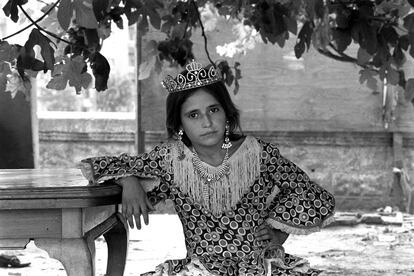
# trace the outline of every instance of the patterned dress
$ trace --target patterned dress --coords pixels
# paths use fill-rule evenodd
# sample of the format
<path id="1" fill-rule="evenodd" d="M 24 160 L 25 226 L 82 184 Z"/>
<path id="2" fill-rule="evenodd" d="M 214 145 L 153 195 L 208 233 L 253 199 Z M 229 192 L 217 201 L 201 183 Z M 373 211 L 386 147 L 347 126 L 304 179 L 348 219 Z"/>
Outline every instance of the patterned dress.
<path id="1" fill-rule="evenodd" d="M 282 156 L 275 145 L 248 136 L 234 154 L 229 159 L 231 167 L 230 175 L 206 188 L 206 183 L 199 178 L 191 162 L 192 153 L 186 146 L 184 149 L 185 157 L 183 161 L 177 158 L 179 149 L 177 142 L 166 143 L 156 146 L 151 152 L 136 156 L 123 154 L 118 157 L 103 156 L 82 160 L 84 176 L 94 183 L 99 183 L 112 178 L 117 178 L 133 175 L 153 179 L 153 181 L 144 181 L 143 185 L 151 202 L 155 204 L 166 199 L 172 200 L 176 211 L 182 224 L 187 254 L 185 259 L 169 260 L 159 266 L 154 270 L 143 275 L 184 275 L 222 276 L 237 275 L 243 276 L 274 275 L 318 275 L 320 271 L 309 267 L 309 263 L 305 260 L 286 253 L 281 245 L 255 240 L 255 233 L 259 225 L 264 223 L 290 234 L 308 234 L 318 230 L 333 220 L 335 201 L 333 195 L 311 181 L 307 175 L 293 163 Z"/>

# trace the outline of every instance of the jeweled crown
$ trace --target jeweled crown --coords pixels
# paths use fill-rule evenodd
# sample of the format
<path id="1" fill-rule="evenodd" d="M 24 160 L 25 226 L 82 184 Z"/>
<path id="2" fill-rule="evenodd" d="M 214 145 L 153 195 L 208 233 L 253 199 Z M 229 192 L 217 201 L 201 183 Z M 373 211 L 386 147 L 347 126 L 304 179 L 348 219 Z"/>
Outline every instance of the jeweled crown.
<path id="1" fill-rule="evenodd" d="M 179 73 L 174 79 L 172 76 L 168 75 L 162 82 L 163 87 L 170 93 L 173 93 L 195 88 L 202 87 L 217 82 L 222 81 L 222 75 L 219 69 L 214 67 L 213 65 L 204 68 L 201 63 L 192 60 L 189 64 L 186 65 L 186 73 Z"/>

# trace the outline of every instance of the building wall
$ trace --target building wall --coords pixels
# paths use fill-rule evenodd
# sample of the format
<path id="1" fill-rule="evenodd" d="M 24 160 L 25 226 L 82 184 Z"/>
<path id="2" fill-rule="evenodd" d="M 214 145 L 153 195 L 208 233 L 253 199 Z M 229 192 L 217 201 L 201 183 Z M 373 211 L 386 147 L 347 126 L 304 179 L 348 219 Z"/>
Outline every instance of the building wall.
<path id="1" fill-rule="evenodd" d="M 282 154 L 303 169 L 313 180 L 332 192 L 336 195 L 338 210 L 353 210 L 358 209 L 371 210 L 388 205 L 392 205 L 390 198 L 393 176 L 392 170 L 393 166 L 392 133 L 380 131 L 353 132 L 335 131 L 249 131 L 245 134 L 254 135 L 268 141 L 278 144 Z M 124 152 L 135 154 L 134 143 L 134 134 L 135 122 L 130 119 L 97 119 L 93 120 L 79 119 L 40 119 L 40 167 L 44 168 L 63 167 L 74 167 L 81 159 L 92 156 L 107 155 L 118 155 Z M 403 133 L 403 145 L 404 165 L 412 179 L 414 168 L 414 133 Z M 150 150 L 155 144 L 165 139 L 165 132 L 146 132 L 146 150 Z"/>

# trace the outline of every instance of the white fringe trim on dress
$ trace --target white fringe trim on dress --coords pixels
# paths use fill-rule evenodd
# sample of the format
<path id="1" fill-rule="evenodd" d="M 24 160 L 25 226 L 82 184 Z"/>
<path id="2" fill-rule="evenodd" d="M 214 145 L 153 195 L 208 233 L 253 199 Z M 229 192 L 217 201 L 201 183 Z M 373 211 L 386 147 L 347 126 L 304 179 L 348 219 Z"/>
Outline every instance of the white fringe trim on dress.
<path id="1" fill-rule="evenodd" d="M 335 221 L 334 214 L 334 213 L 327 218 L 318 226 L 307 227 L 307 228 L 303 227 L 299 228 L 292 225 L 289 225 L 285 223 L 277 221 L 273 219 L 269 218 L 266 221 L 269 225 L 286 233 L 291 234 L 301 235 L 305 235 L 320 231 L 321 229 L 322 228 L 334 222 Z"/>
<path id="2" fill-rule="evenodd" d="M 177 160 L 178 152 L 177 142 L 172 150 L 173 158 L 174 182 L 183 192 L 190 195 L 204 207 L 211 211 L 214 215 L 218 215 L 224 211 L 229 210 L 237 204 L 241 198 L 248 190 L 260 174 L 260 155 L 261 147 L 257 140 L 253 137 L 248 136 L 233 155 L 229 157 L 230 169 L 230 173 L 219 180 L 212 183 L 209 190 L 209 195 L 207 199 L 203 194 L 203 188 L 206 183 L 195 171 L 192 161 L 193 153 L 186 147 L 184 147 L 185 158 L 181 161 Z M 209 174 L 214 167 L 204 163 Z"/>

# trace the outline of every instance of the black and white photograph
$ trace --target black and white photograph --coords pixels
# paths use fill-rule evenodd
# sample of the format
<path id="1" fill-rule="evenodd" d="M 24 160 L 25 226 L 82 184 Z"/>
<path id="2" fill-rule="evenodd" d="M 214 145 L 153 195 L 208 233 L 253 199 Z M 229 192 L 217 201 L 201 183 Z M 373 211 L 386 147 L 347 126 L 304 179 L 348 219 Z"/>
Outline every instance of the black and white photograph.
<path id="1" fill-rule="evenodd" d="M 414 276 L 414 0 L 0 0 L 0 276 L 398 276 Z"/>

